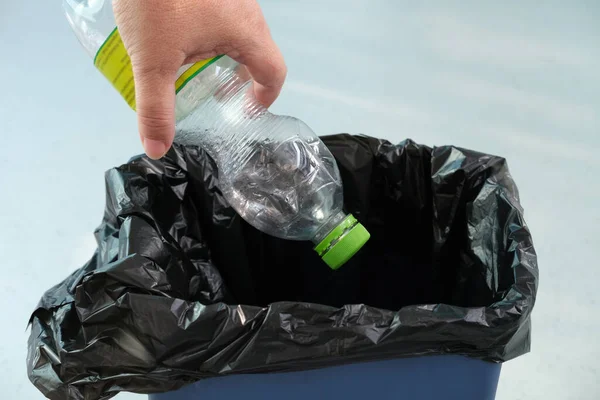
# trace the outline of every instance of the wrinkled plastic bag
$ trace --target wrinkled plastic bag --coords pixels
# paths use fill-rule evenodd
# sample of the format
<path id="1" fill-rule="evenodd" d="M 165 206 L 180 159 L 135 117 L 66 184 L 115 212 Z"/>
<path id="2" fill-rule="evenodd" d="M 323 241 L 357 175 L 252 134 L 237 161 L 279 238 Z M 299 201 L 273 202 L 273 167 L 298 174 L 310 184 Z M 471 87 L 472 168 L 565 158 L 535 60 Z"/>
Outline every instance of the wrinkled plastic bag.
<path id="1" fill-rule="evenodd" d="M 44 294 L 32 317 L 27 363 L 30 380 L 50 399 L 107 399 L 122 391 L 145 393 L 170 391 L 197 380 L 227 374 L 302 370 L 359 361 L 452 353 L 500 363 L 530 351 L 530 316 L 535 300 L 538 279 L 537 260 L 515 186 L 503 158 L 449 146 L 431 149 L 408 140 L 397 145 L 365 136 L 336 135 L 322 138 L 337 159 L 344 185 L 346 210 L 356 216 L 373 235 L 365 247 L 338 271 L 331 271 L 318 257 L 308 242 L 286 241 L 265 235 L 244 222 L 228 205 L 218 188 L 218 172 L 212 160 L 199 148 L 175 145 L 164 159 L 157 162 L 141 156 L 106 173 L 106 211 L 96 233 L 98 249 L 87 264 Z"/>

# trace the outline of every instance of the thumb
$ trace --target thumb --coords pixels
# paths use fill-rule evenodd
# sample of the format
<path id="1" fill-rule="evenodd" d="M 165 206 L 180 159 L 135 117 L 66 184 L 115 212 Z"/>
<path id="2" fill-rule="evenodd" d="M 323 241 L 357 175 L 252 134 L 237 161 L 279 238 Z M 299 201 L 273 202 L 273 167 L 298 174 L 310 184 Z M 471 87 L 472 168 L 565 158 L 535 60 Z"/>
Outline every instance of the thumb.
<path id="1" fill-rule="evenodd" d="M 156 159 L 163 157 L 170 148 L 173 142 L 175 131 L 175 88 L 176 70 L 144 69 L 134 67 L 134 74 L 136 101 L 136 107 L 139 131 L 143 147 L 149 158 Z"/>

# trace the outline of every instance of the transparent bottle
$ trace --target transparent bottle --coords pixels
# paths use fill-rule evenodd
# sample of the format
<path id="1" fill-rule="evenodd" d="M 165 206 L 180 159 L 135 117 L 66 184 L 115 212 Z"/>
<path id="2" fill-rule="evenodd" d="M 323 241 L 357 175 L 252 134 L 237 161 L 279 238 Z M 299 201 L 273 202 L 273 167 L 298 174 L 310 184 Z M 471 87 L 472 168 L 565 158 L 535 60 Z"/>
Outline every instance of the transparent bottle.
<path id="1" fill-rule="evenodd" d="M 181 67 L 176 85 L 176 143 L 201 146 L 214 159 L 219 169 L 220 188 L 225 198 L 241 217 L 262 232 L 284 239 L 313 241 L 317 252 L 332 269 L 337 269 L 353 256 L 369 239 L 369 233 L 354 217 L 343 212 L 343 188 L 337 165 L 333 156 L 316 134 L 304 123 L 296 118 L 272 114 L 254 98 L 252 82 L 245 68 L 227 56 L 218 57 Z M 63 5 L 70 24 L 79 40 L 98 68 L 112 83 L 134 110 L 135 100 L 131 66 L 116 27 L 111 0 L 63 0 Z"/>

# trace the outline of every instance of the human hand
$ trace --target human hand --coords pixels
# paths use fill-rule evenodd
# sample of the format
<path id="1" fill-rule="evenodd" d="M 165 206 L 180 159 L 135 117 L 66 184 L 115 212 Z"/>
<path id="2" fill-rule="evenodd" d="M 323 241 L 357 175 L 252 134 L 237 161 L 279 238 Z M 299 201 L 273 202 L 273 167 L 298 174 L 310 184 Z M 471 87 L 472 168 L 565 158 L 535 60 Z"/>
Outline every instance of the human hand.
<path id="1" fill-rule="evenodd" d="M 113 7 L 120 34 L 131 59 L 134 74 L 139 131 L 146 154 L 155 159 L 162 157 L 172 145 L 175 132 L 175 84 L 177 69 L 186 64 L 193 63 L 219 55 L 227 55 L 245 66 L 254 80 L 254 92 L 258 101 L 267 107 L 276 100 L 286 77 L 287 70 L 282 56 L 272 37 L 256 0 L 113 0 Z"/>

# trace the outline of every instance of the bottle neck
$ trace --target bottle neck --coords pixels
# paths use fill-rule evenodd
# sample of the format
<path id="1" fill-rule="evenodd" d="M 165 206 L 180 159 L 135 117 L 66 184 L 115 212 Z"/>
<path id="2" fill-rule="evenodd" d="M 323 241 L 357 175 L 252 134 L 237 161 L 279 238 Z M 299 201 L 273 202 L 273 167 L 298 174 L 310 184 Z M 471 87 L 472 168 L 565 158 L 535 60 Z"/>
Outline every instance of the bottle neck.
<path id="1" fill-rule="evenodd" d="M 316 246 L 323 241 L 327 236 L 334 229 L 346 218 L 346 213 L 340 211 L 337 213 L 332 215 L 317 231 L 315 235 L 312 240 L 312 241 Z"/>

